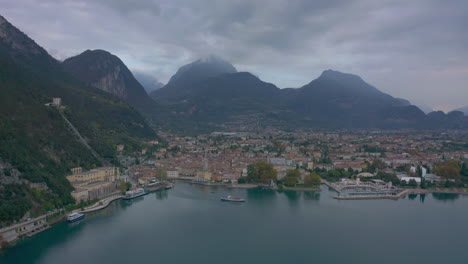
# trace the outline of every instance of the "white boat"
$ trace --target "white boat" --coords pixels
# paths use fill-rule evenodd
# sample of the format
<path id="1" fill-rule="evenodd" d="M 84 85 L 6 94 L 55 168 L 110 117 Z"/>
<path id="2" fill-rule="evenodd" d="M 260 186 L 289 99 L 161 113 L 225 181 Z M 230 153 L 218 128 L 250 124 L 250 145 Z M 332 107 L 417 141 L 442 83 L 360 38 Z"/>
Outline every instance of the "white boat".
<path id="1" fill-rule="evenodd" d="M 84 219 L 85 214 L 76 212 L 72 213 L 67 216 L 67 222 L 74 222 Z"/>
<path id="2" fill-rule="evenodd" d="M 234 202 L 245 202 L 245 199 L 241 197 L 229 196 L 225 197 L 221 197 L 221 201 Z"/>
<path id="3" fill-rule="evenodd" d="M 125 193 L 125 197 L 122 199 L 127 200 L 128 200 L 142 196 L 146 194 L 145 190 L 142 188 L 135 188 L 130 190 Z"/>

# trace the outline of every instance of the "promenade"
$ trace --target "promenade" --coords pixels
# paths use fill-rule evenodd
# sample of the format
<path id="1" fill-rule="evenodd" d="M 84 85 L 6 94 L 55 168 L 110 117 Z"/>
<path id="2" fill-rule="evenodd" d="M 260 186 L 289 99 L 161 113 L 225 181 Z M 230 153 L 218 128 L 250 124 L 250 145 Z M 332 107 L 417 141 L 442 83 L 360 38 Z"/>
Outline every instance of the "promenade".
<path id="1" fill-rule="evenodd" d="M 107 207 L 112 201 L 120 199 L 124 197 L 123 195 L 117 194 L 112 196 L 111 196 L 101 200 L 92 205 L 88 207 L 85 207 L 84 210 L 79 209 L 72 211 L 74 212 L 87 213 L 103 209 Z"/>

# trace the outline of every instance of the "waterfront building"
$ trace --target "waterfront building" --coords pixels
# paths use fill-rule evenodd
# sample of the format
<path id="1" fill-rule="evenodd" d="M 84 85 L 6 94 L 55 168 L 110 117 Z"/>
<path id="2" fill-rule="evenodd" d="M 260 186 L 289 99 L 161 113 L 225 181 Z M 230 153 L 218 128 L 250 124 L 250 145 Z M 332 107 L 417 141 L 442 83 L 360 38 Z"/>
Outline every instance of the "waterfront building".
<path id="1" fill-rule="evenodd" d="M 208 171 L 200 171 L 196 173 L 196 178 L 198 179 L 210 181 L 212 180 L 212 173 Z"/>
<path id="2" fill-rule="evenodd" d="M 168 170 L 166 173 L 168 178 L 178 178 L 179 176 L 179 171 L 175 170 Z"/>
<path id="3" fill-rule="evenodd" d="M 71 170 L 73 174 L 66 177 L 70 182 L 75 189 L 71 194 L 75 198 L 76 202 L 98 199 L 101 199 L 106 197 L 112 195 L 118 191 L 119 170 L 115 167 L 103 167 L 88 171 L 82 172 L 81 168 L 75 168 Z"/>

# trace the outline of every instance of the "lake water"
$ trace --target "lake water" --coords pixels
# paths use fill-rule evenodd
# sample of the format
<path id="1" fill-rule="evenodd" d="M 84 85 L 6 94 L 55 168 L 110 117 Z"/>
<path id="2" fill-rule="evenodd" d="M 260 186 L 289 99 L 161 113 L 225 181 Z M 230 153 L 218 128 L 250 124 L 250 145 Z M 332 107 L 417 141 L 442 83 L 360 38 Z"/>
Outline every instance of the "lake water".
<path id="1" fill-rule="evenodd" d="M 322 192 L 283 192 L 233 189 L 195 185 L 178 182 L 174 189 L 151 194 L 131 201 L 116 201 L 104 210 L 88 214 L 84 220 L 73 224 L 61 223 L 34 237 L 27 239 L 0 255 L 0 263 L 42 263 L 46 264 L 65 263 L 123 263 L 127 264 L 140 263 L 233 263 L 237 264 L 246 263 L 468 263 L 467 227 L 468 223 L 468 196 L 443 194 L 413 195 L 396 201 L 385 200 L 343 201 L 332 199 L 335 193 L 322 185 Z M 235 203 L 221 202 L 219 198 L 226 195 L 238 195 L 246 198 L 247 203 Z"/>

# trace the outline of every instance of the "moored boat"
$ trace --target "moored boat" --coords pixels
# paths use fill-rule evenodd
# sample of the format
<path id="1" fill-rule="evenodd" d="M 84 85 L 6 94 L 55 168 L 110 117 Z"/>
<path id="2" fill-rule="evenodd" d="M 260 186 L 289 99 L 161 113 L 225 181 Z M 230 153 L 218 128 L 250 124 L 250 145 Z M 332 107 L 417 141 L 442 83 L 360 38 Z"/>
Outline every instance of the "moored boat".
<path id="1" fill-rule="evenodd" d="M 142 196 L 146 194 L 145 190 L 142 188 L 134 188 L 136 189 L 132 189 L 126 192 L 124 198 L 122 199 L 127 200 L 128 200 Z"/>
<path id="2" fill-rule="evenodd" d="M 72 213 L 68 215 L 66 220 L 68 221 L 66 222 L 74 222 L 84 219 L 85 214 L 76 212 Z"/>
<path id="3" fill-rule="evenodd" d="M 221 197 L 221 201 L 234 202 L 245 202 L 245 199 L 241 197 L 232 196 L 229 196 L 225 197 Z"/>

